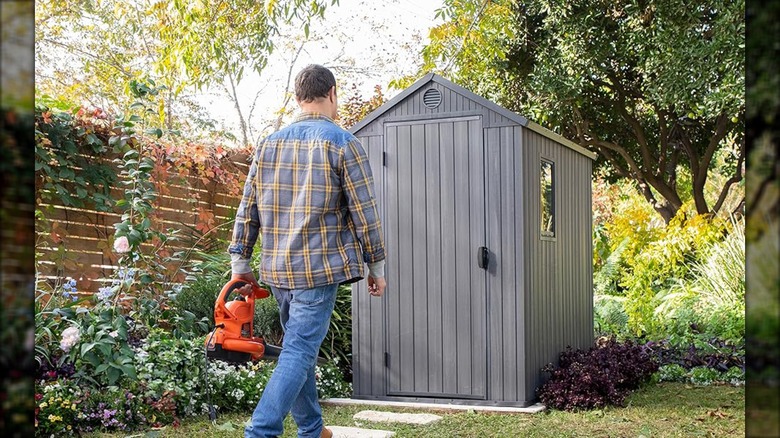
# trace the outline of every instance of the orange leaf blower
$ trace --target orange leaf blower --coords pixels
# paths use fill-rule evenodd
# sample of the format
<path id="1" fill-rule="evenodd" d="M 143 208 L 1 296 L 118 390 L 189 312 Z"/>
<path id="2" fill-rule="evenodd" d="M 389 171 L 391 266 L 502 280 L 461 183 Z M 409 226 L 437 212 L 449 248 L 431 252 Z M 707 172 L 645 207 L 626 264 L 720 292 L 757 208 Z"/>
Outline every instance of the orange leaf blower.
<path id="1" fill-rule="evenodd" d="M 262 299 L 270 296 L 270 292 L 266 289 L 255 287 L 250 295 L 246 296 L 237 293 L 235 299 L 229 301 L 228 299 L 235 290 L 247 284 L 246 282 L 239 280 L 230 280 L 222 289 L 215 303 L 214 317 L 215 328 L 206 339 L 205 345 L 207 357 L 226 361 L 239 363 L 264 359 L 277 359 L 282 348 L 267 344 L 262 337 L 255 337 L 253 324 L 255 308 L 255 299 Z"/>

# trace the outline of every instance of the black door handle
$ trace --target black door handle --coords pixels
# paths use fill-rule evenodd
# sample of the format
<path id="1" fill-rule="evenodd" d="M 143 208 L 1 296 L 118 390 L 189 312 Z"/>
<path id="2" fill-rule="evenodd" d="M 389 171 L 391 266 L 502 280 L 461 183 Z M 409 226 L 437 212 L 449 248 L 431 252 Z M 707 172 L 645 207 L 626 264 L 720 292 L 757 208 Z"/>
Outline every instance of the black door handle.
<path id="1" fill-rule="evenodd" d="M 480 268 L 487 270 L 489 262 L 489 251 L 487 247 L 480 247 L 478 251 L 478 264 Z"/>

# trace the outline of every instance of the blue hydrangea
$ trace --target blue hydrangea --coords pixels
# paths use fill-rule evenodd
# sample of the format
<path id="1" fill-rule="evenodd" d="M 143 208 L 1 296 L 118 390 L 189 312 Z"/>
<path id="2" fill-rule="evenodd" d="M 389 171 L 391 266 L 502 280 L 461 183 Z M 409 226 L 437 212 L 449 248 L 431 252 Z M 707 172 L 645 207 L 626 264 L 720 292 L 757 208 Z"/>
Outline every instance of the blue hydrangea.
<path id="1" fill-rule="evenodd" d="M 123 268 L 121 268 L 117 271 L 117 275 L 119 279 L 124 280 L 131 280 L 135 277 L 136 269 L 132 268 L 127 269 Z"/>
<path id="2" fill-rule="evenodd" d="M 76 285 L 76 280 L 68 277 L 65 282 L 62 286 L 63 292 L 63 296 L 66 298 L 72 299 L 72 301 L 76 301 L 79 297 L 74 293 L 77 292 Z"/>
<path id="3" fill-rule="evenodd" d="M 62 286 L 63 290 L 67 292 L 71 292 L 75 291 L 76 282 L 77 281 L 73 279 L 69 277 L 67 277 L 65 282 Z"/>
<path id="4" fill-rule="evenodd" d="M 99 301 L 104 301 L 110 298 L 114 293 L 113 287 L 107 286 L 99 288 L 98 292 L 96 295 Z"/>

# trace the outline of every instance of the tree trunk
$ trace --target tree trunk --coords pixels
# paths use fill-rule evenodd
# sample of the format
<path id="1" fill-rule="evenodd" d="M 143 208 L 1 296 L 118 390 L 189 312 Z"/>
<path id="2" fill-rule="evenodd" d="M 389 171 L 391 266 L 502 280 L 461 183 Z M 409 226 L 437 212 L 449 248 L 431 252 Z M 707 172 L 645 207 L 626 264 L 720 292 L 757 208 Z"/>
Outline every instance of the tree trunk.
<path id="1" fill-rule="evenodd" d="M 242 145 L 245 147 L 249 145 L 246 122 L 242 113 L 239 103 L 233 78 L 232 73 L 228 72 L 228 76 L 231 88 L 231 97 L 234 103 L 237 113 L 239 117 L 240 127 L 242 135 Z"/>

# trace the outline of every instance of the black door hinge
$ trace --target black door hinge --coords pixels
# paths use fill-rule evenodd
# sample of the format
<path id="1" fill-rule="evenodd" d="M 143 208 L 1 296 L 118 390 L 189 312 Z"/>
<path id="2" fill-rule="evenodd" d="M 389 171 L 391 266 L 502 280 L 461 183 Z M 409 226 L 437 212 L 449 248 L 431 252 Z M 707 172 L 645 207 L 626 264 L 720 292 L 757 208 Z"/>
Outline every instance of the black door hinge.
<path id="1" fill-rule="evenodd" d="M 384 356 L 385 367 L 389 368 L 390 366 L 390 355 L 387 351 L 386 353 L 385 351 Z"/>
<path id="2" fill-rule="evenodd" d="M 383 152 L 382 159 L 382 165 L 385 166 L 387 165 L 387 153 L 385 152 Z"/>

